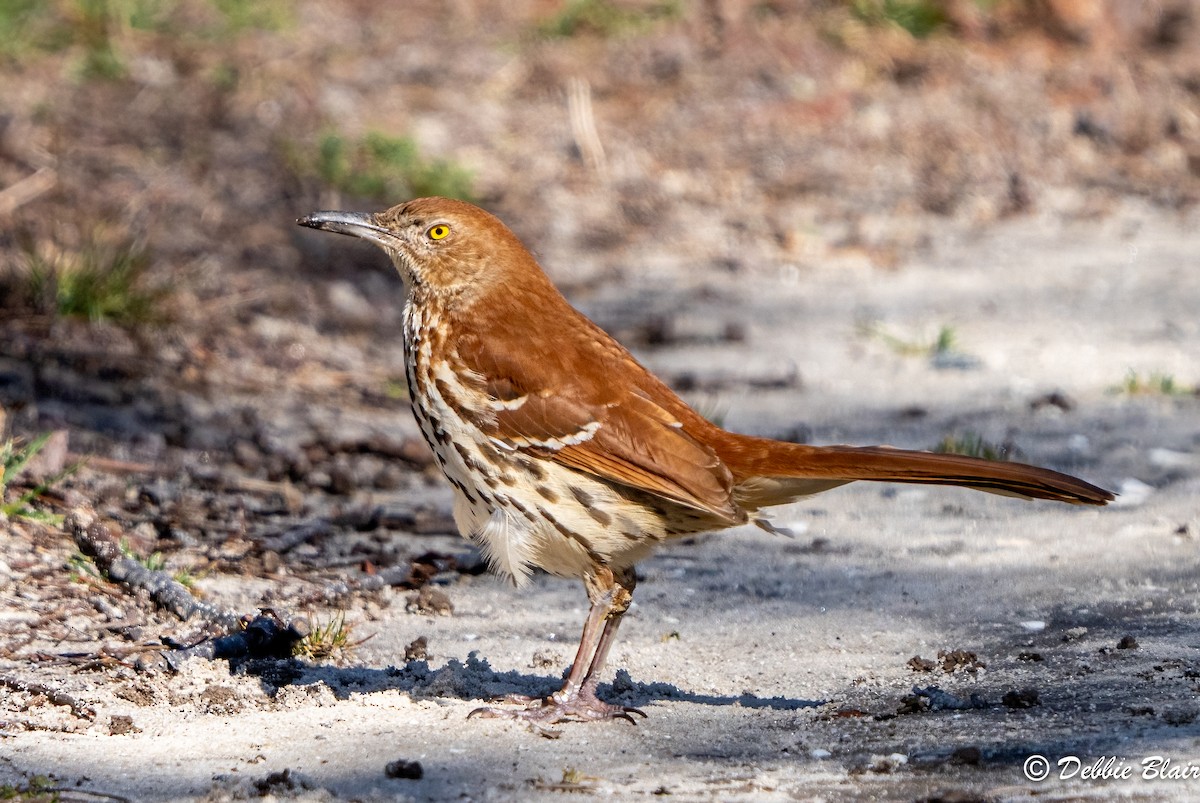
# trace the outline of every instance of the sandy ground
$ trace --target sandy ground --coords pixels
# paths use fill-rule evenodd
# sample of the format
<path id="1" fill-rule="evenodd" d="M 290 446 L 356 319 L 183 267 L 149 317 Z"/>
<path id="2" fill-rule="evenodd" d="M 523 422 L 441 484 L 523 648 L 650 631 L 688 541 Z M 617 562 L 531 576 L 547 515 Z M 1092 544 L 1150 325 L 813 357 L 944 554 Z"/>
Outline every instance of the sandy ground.
<path id="1" fill-rule="evenodd" d="M 1130 203 L 1099 223 L 1033 216 L 942 238 L 913 263 L 891 272 L 846 263 L 692 281 L 684 266 L 637 271 L 635 282 L 596 289 L 575 301 L 611 325 L 613 310 L 661 308 L 678 314 L 671 344 L 639 352 L 658 372 L 723 380 L 722 390 L 689 394 L 705 410 L 719 409 L 731 429 L 783 436 L 800 431 L 811 440 L 930 447 L 948 433 L 972 432 L 1015 447 L 1021 459 L 1062 468 L 1123 493 L 1114 507 L 1082 510 L 952 490 L 856 485 L 778 511 L 775 522 L 797 533 L 791 540 L 747 528 L 676 544 L 644 564 L 638 594 L 611 662 L 616 686 L 604 692 L 649 714 L 641 723 L 566 724 L 552 741 L 509 722 L 466 717 L 495 694 L 549 692 L 571 656 L 586 607 L 580 586 L 542 576 L 521 593 L 486 575 L 450 581 L 451 617 L 407 613 L 404 591 L 390 591 L 345 613 L 364 642 L 345 666 L 302 664 L 284 681 L 277 672 L 194 659 L 178 674 L 145 675 L 121 665 L 91 672 L 2 661 L 0 673 L 62 687 L 96 711 L 91 721 L 16 691 L 0 697 L 0 784 L 48 774 L 66 799 L 97 799 L 95 792 L 142 800 L 243 798 L 549 800 L 580 791 L 622 799 L 663 795 L 675 800 L 908 799 L 1196 799 L 1200 780 L 1143 780 L 1141 760 L 1154 755 L 1200 768 L 1200 614 L 1197 610 L 1200 467 L 1200 398 L 1113 394 L 1129 369 L 1195 382 L 1200 344 L 1200 220 Z M 951 325 L 968 367 L 939 367 L 861 332 L 864 320 L 913 341 Z M 210 598 L 244 611 L 260 604 L 265 582 L 215 576 L 199 581 Z M 1060 758 L 1087 766 L 1108 756 L 1127 779 L 1058 778 Z M 1029 781 L 1021 767 L 1035 753 L 1055 765 L 1044 783 Z M 465 553 L 463 541 L 428 535 L 409 548 Z M 397 759 L 421 763 L 421 779 L 389 778 L 384 769 Z M 404 647 L 421 635 L 428 640 L 428 660 L 404 663 Z M 131 716 L 133 728 L 114 736 L 112 716 Z M 14 595 L 22 578 L 9 568 L 0 581 Z M 1033 402 L 1057 391 L 1071 408 Z M 713 338 L 733 322 L 745 337 Z M 975 653 L 944 665 L 938 652 Z M 914 655 L 932 662 L 927 672 L 909 666 Z M 436 489 L 428 501 L 448 506 L 448 494 Z"/>
<path id="2" fill-rule="evenodd" d="M 0 11 L 0 109 L 0 439 L 55 431 L 57 448 L 93 459 L 35 503 L 48 514 L 83 512 L 110 522 L 134 553 L 190 574 L 204 600 L 240 614 L 267 608 L 326 622 L 341 610 L 360 644 L 334 661 L 191 661 L 175 673 L 137 668 L 167 638 L 187 644 L 207 633 L 92 572 L 63 531 L 18 517 L 0 522 L 0 793 L 29 800 L 326 799 L 558 799 L 575 793 L 684 800 L 1196 798 L 1199 779 L 1142 780 L 1142 760 L 1161 755 L 1176 771 L 1200 765 L 1195 551 L 1200 537 L 1200 273 L 1200 65 L 1198 0 L 1021 3 L 632 2 L 624 30 L 539 33 L 567 4 L 548 2 L 81 3 L 65 0 Z M 373 132 L 472 175 L 472 193 L 529 241 L 565 292 L 704 412 L 736 430 L 785 438 L 930 448 L 949 436 L 982 438 L 1020 459 L 1067 470 L 1122 493 L 1112 508 L 1079 510 L 949 490 L 853 485 L 777 513 L 792 539 L 747 529 L 676 544 L 647 563 L 602 693 L 647 711 L 641 723 L 567 724 L 557 740 L 466 714 L 494 695 L 552 691 L 572 653 L 585 611 L 581 587 L 543 577 L 519 593 L 490 577 L 447 568 L 434 578 L 453 615 L 411 613 L 408 588 L 328 594 L 373 569 L 402 571 L 427 552 L 442 566 L 478 563 L 465 542 L 445 532 L 449 501 L 399 390 L 401 286 L 375 249 L 292 225 L 316 208 L 380 208 L 416 191 L 409 170 L 369 202 L 323 162 L 330 134 L 351 146 Z M 33 268 L 68 269 L 128 253 L 157 294 L 153 318 L 92 323 L 68 316 Z M 939 7 L 953 18 L 926 40 L 864 12 Z M 1173 377 L 1177 393 L 1116 393 L 1129 377 Z M 1056 777 L 1037 783 L 1021 770 L 1031 756 L 1044 756 Z M 248 7 L 296 10 L 276 23 L 246 19 Z M 393 762 L 419 762 L 421 778 L 388 777 Z M 952 331 L 954 347 L 933 360 L 925 347 Z M 99 75 L 88 60 L 107 55 L 119 74 Z M 310 536 L 287 550 L 270 544 L 296 530 Z M 9 475 L 6 504 L 29 486 Z M 429 657 L 404 657 L 421 636 Z"/>

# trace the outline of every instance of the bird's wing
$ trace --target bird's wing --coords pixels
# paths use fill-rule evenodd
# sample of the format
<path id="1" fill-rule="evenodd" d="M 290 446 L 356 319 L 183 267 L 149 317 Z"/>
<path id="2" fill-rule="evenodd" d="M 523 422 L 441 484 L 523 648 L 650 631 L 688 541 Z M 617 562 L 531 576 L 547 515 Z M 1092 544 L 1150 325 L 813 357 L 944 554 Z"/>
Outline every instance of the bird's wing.
<path id="1" fill-rule="evenodd" d="M 587 339 L 571 348 L 569 343 L 527 344 L 525 348 L 510 348 L 493 337 L 463 338 L 456 344 L 461 382 L 482 393 L 488 402 L 468 410 L 467 415 L 499 448 L 529 454 L 714 516 L 721 523 L 735 524 L 745 518 L 733 502 L 731 474 L 709 446 L 688 433 L 676 416 L 654 397 L 666 390 L 606 336 Z"/>

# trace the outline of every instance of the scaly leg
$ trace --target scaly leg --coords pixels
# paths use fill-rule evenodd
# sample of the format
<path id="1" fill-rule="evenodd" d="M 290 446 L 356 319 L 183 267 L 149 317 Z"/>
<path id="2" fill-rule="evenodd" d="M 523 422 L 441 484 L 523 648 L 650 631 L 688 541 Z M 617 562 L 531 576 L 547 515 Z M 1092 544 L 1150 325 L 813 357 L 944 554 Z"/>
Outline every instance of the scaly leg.
<path id="1" fill-rule="evenodd" d="M 528 722 L 545 735 L 557 735 L 538 727 L 564 721 L 623 719 L 634 723 L 633 714 L 646 715 L 638 709 L 607 703 L 599 699 L 596 693 L 599 677 L 616 636 L 622 616 L 629 607 L 636 579 L 631 569 L 618 577 L 610 568 L 602 567 L 585 579 L 591 604 L 575 658 L 562 689 L 542 700 L 524 701 L 514 697 L 509 699 L 530 703 L 523 709 L 499 709 L 486 707 L 473 710 L 468 716 L 512 718 Z"/>

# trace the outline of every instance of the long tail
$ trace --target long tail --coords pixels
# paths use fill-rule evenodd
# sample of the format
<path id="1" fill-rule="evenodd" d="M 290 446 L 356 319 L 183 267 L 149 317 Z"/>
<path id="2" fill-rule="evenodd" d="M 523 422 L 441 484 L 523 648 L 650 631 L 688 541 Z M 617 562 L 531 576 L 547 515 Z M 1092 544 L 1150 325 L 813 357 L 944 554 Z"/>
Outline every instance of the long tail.
<path id="1" fill-rule="evenodd" d="M 730 434 L 720 445 L 720 456 L 734 475 L 736 498 L 741 506 L 750 510 L 785 502 L 857 480 L 960 486 L 997 494 L 1029 499 L 1045 499 L 1075 504 L 1104 505 L 1116 497 L 1112 493 L 1068 474 L 1025 464 L 987 460 L 959 455 L 903 450 L 882 446 L 810 446 Z"/>

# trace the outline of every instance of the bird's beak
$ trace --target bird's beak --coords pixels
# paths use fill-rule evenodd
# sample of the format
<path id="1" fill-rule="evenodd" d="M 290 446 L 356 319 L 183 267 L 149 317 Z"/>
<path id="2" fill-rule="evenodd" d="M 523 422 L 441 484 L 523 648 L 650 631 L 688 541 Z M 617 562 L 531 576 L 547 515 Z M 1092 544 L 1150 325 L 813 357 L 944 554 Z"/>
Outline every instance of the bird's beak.
<path id="1" fill-rule="evenodd" d="M 373 214 L 339 211 L 322 211 L 297 219 L 297 225 L 358 237 L 374 243 L 386 249 L 394 249 L 396 245 L 396 237 L 391 231 L 376 224 Z"/>

